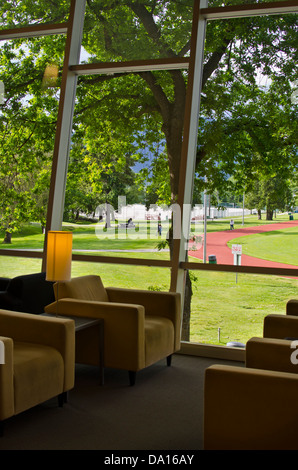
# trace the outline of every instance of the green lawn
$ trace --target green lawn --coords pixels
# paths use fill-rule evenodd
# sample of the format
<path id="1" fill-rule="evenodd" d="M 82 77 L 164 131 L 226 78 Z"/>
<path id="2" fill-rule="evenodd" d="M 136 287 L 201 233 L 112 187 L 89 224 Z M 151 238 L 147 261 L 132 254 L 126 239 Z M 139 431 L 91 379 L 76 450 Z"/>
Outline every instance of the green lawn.
<path id="1" fill-rule="evenodd" d="M 140 222 L 135 229 L 122 229 L 118 230 L 115 225 L 105 231 L 103 223 L 97 224 L 77 224 L 63 223 L 63 230 L 73 231 L 73 250 L 77 252 L 87 250 L 148 250 L 156 249 L 158 242 L 165 239 L 166 233 L 166 224 L 163 231 L 162 237 L 158 237 L 156 228 L 157 223 L 149 225 L 145 222 Z M 12 243 L 8 245 L 0 244 L 0 248 L 11 249 L 38 249 L 42 250 L 44 242 L 44 236 L 38 224 L 31 224 L 23 227 L 21 231 L 12 235 Z M 4 233 L 0 231 L 0 239 L 4 240 Z"/>
<path id="2" fill-rule="evenodd" d="M 193 289 L 191 327 L 191 341 L 212 344 L 225 344 L 229 341 L 246 342 L 250 337 L 262 335 L 263 317 L 269 313 L 284 313 L 287 299 L 298 296 L 298 280 L 273 276 L 263 276 L 214 272 L 194 271 L 192 275 L 193 279 Z M 73 231 L 73 247 L 76 252 L 84 252 L 84 250 L 118 250 L 155 249 L 159 240 L 155 232 L 144 222 L 139 224 L 138 231 L 129 232 L 128 239 L 114 229 L 107 232 L 103 230 L 103 225 L 87 224 L 82 225 L 64 224 L 64 229 Z M 163 268 L 135 266 L 85 262 L 72 262 L 72 277 L 95 273 L 101 276 L 105 285 L 134 288 L 161 290 L 168 290 L 170 281 L 170 269 Z M 273 260 L 298 264 L 298 249 L 295 243 L 298 228 L 294 228 L 240 238 L 244 253 Z M 0 276 L 11 277 L 21 274 L 37 272 L 41 270 L 41 260 L 35 259 L 0 256 Z M 30 224 L 17 234 L 13 234 L 13 243 L 9 246 L 1 244 L 1 248 L 27 249 L 43 249 L 44 236 L 38 224 Z M 152 257 L 156 259 L 169 259 L 169 252 L 125 252 L 119 253 L 109 252 L 101 253 L 107 256 Z M 208 221 L 208 231 L 228 230 L 229 220 Z M 256 217 L 246 217 L 244 226 L 252 226 L 273 222 L 258 221 Z M 288 215 L 277 217 L 274 222 L 289 221 Z M 235 218 L 236 226 L 242 227 L 242 218 Z M 195 231 L 199 228 L 196 224 Z M 5 237 L 1 232 L 0 237 Z"/>
<path id="3" fill-rule="evenodd" d="M 298 227 L 294 227 L 289 229 L 279 230 L 258 234 L 245 236 L 232 240 L 227 244 L 230 246 L 234 243 L 241 243 L 242 247 L 242 253 L 248 255 L 255 257 L 277 262 L 285 263 L 298 266 Z"/>
<path id="4" fill-rule="evenodd" d="M 262 336 L 263 318 L 269 313 L 284 314 L 287 300 L 298 297 L 298 279 L 272 276 L 241 274 L 228 273 L 195 271 L 197 279 L 193 284 L 192 312 L 191 323 L 191 341 L 196 342 L 223 345 L 230 341 L 239 341 L 244 343 L 253 336 Z M 220 327 L 220 339 L 217 333 Z"/>

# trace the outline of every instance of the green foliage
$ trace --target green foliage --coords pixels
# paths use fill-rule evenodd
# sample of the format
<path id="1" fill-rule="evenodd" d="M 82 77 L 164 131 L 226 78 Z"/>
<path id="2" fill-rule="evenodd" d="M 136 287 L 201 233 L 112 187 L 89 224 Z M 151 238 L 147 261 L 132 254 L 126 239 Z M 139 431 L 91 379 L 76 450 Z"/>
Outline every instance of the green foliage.
<path id="1" fill-rule="evenodd" d="M 166 291 L 168 290 L 168 286 L 164 285 L 150 285 L 149 287 L 148 285 L 148 290 L 153 291 Z"/>
<path id="2" fill-rule="evenodd" d="M 61 37 L 45 38 L 7 41 L 3 43 L 0 52 L 1 73 L 0 78 L 5 83 L 5 99 L 0 108 L 0 136 L 2 144 L 0 150 L 1 165 L 0 170 L 0 188 L 2 197 L 0 204 L 0 227 L 11 233 L 17 230 L 24 221 L 38 219 L 44 224 L 46 215 L 50 173 L 56 125 L 56 120 L 58 105 L 57 87 L 45 88 L 41 85 L 46 66 L 49 62 L 49 55 L 53 50 L 52 57 L 58 63 L 64 41 Z"/>
<path id="3" fill-rule="evenodd" d="M 181 54 L 190 37 L 193 0 L 174 1 L 162 0 L 157 2 L 153 0 L 139 1 L 132 2 L 127 0 L 119 1 L 94 0 L 87 5 L 83 42 L 86 50 L 92 54 L 92 61 L 108 61 L 158 58 Z"/>
<path id="4" fill-rule="evenodd" d="M 199 143 L 197 159 L 197 183 L 204 188 L 203 178 L 207 175 L 207 186 L 210 192 L 225 189 L 242 193 L 250 190 L 255 179 L 275 177 L 277 174 L 287 180 L 297 165 L 298 131 L 297 107 L 291 101 L 291 83 L 298 77 L 296 40 L 298 27 L 296 15 L 276 16 L 212 22 L 208 24 L 206 43 L 206 60 L 204 69 L 207 78 L 215 52 L 224 51 L 216 69 L 204 83 L 201 116 L 199 131 Z"/>
<path id="5" fill-rule="evenodd" d="M 30 0 L 2 0 L 0 8 L 0 19 L 1 17 L 0 25 L 6 28 L 12 28 L 20 26 L 27 26 L 42 22 L 45 23 L 59 23 L 67 20 L 70 6 L 70 0 L 53 0 L 50 2 L 46 0 L 37 0 L 33 2 Z"/>
<path id="6" fill-rule="evenodd" d="M 288 180 L 284 179 L 279 175 L 272 178 L 268 178 L 259 180 L 256 180 L 253 186 L 252 191 L 247 194 L 245 199 L 247 207 L 251 209 L 255 208 L 260 211 L 266 207 L 266 216 L 267 220 L 272 220 L 274 210 L 279 210 L 281 211 L 290 210 L 293 204 L 293 194 Z"/>
<path id="7" fill-rule="evenodd" d="M 224 191 L 248 192 L 255 180 L 269 180 L 278 176 L 286 182 L 297 166 L 297 108 L 290 100 L 291 84 L 297 77 L 297 15 L 284 15 L 208 22 L 205 55 L 195 194 L 199 202 L 205 176 L 209 193 L 215 192 L 220 198 Z M 65 208 L 67 217 L 75 218 L 80 211 L 92 214 L 97 206 L 108 202 L 117 208 L 117 196 L 127 195 L 128 202 L 143 201 L 148 205 L 155 203 L 172 203 L 178 192 L 187 72 L 176 70 L 79 77 L 73 129 Z M 57 113 L 61 67 L 65 42 L 64 35 L 3 42 L 1 46 L 1 79 L 5 84 L 5 101 L 0 113 L 0 137 L 5 144 L 1 150 L 1 191 L 3 195 L 0 210 L 2 227 L 14 231 L 22 219 L 37 217 L 44 223 Z M 87 3 L 83 40 L 88 62 L 118 61 L 187 56 L 189 52 L 192 17 L 192 1 L 153 0 L 119 1 L 94 0 Z M 0 11 L 5 27 L 43 22 L 64 21 L 68 15 L 69 1 L 49 3 L 45 0 L 34 1 L 2 1 Z M 266 87 L 258 83 L 259 76 L 267 79 Z M 44 75 L 57 67 L 58 75 Z"/>

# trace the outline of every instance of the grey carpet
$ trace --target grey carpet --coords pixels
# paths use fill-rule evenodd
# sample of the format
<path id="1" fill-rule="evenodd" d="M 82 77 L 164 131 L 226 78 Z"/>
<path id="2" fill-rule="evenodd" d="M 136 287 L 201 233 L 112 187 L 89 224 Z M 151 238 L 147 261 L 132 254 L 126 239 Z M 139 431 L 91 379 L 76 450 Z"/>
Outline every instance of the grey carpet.
<path id="1" fill-rule="evenodd" d="M 180 355 L 174 355 L 171 368 L 162 361 L 138 373 L 135 387 L 129 387 L 128 372 L 109 369 L 105 371 L 105 385 L 100 387 L 96 368 L 80 365 L 76 365 L 76 379 L 75 388 L 69 393 L 68 402 L 63 408 L 58 408 L 56 398 L 10 419 L 5 424 L 4 435 L 0 440 L 0 450 L 154 450 L 201 450 L 203 446 L 203 405 L 204 371 L 210 364 L 222 362 L 211 359 Z"/>

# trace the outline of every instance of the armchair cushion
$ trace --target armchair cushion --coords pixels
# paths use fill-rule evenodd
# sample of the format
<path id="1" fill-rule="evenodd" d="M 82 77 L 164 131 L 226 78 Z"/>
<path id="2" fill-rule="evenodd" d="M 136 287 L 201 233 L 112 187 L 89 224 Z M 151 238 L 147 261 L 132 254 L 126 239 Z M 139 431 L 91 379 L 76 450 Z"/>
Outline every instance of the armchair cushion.
<path id="1" fill-rule="evenodd" d="M 154 316 L 145 315 L 145 320 L 145 355 L 147 364 L 152 364 L 156 362 L 161 359 L 160 354 L 160 346 L 162 343 L 165 353 L 164 351 L 163 358 L 173 353 L 174 335 L 175 337 L 174 326 L 170 319 Z"/>
<path id="2" fill-rule="evenodd" d="M 55 283 L 54 288 L 55 298 L 71 298 L 84 300 L 97 301 L 108 301 L 108 296 L 102 282 L 101 278 L 98 276 L 88 275 L 90 276 L 83 276 L 71 279 L 71 281 Z"/>
<path id="3" fill-rule="evenodd" d="M 166 292 L 139 290 L 120 288 L 107 287 L 106 291 L 110 302 L 138 304 L 144 307 L 146 314 L 146 318 L 159 316 L 168 318 L 174 324 L 174 346 L 175 350 L 180 350 L 180 323 L 181 319 L 180 306 L 180 295 L 172 292 Z"/>
<path id="4" fill-rule="evenodd" d="M 64 363 L 61 354 L 58 350 L 52 347 L 41 344 L 28 343 L 24 342 L 14 342 L 14 356 L 13 360 L 14 370 L 14 388 L 15 414 L 19 413 L 34 406 L 36 404 L 51 398 L 63 392 L 64 374 Z M 57 384 L 61 384 L 59 389 Z"/>

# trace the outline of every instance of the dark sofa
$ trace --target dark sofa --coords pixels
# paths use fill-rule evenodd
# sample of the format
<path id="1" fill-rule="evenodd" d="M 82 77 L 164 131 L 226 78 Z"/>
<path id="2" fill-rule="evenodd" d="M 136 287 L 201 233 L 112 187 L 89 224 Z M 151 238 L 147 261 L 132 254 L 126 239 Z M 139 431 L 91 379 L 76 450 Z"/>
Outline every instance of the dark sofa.
<path id="1" fill-rule="evenodd" d="M 46 273 L 33 273 L 35 274 L 22 275 L 11 279 L 7 278 L 0 278 L 0 309 L 3 309 L 36 314 L 44 313 L 44 307 L 49 304 L 55 301 L 53 286 L 53 282 L 46 281 Z"/>

